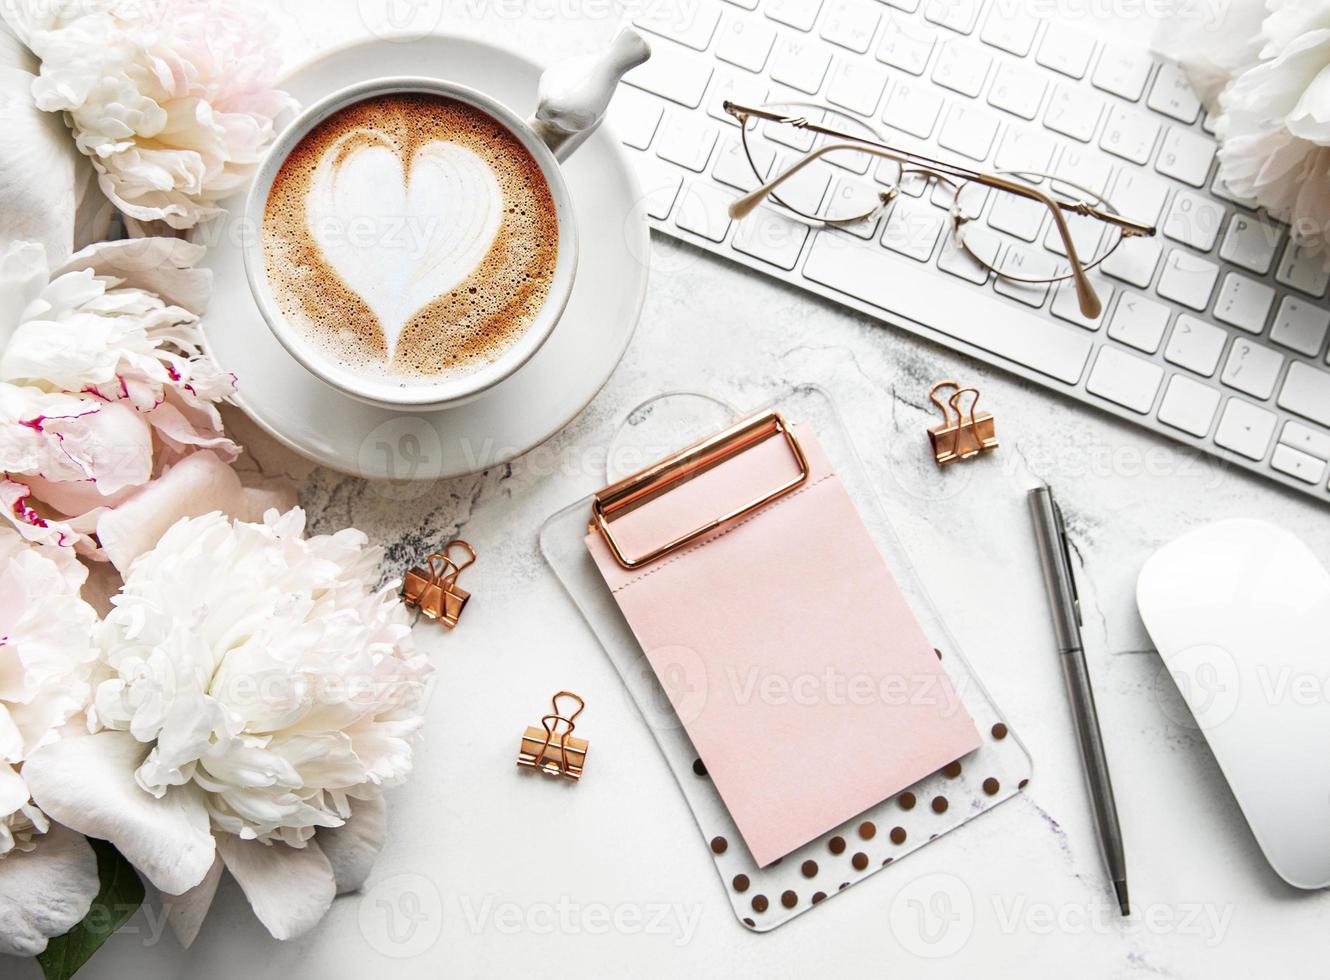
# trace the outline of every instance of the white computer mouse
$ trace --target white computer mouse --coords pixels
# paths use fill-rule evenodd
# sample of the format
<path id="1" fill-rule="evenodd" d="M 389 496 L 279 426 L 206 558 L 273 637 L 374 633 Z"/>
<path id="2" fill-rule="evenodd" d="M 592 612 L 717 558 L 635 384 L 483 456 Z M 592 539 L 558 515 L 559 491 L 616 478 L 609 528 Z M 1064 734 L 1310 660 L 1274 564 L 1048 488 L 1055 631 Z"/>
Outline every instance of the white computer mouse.
<path id="1" fill-rule="evenodd" d="M 1196 529 L 1161 548 L 1147 560 L 1137 580 L 1137 607 L 1157 649 L 1205 737 L 1269 863 L 1284 880 L 1300 888 L 1330 887 L 1330 574 L 1308 547 L 1292 533 L 1259 519 L 1233 519 Z"/>

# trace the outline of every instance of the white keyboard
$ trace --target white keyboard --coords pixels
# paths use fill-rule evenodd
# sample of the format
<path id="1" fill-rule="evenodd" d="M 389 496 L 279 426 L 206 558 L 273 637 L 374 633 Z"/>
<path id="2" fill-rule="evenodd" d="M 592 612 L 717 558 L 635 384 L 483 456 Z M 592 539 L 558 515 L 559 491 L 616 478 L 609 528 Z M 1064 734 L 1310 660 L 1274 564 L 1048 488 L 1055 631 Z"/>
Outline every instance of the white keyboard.
<path id="1" fill-rule="evenodd" d="M 1330 402 L 1328 278 L 1320 260 L 1290 243 L 1287 229 L 1256 212 L 1216 181 L 1215 147 L 1200 106 L 1180 70 L 1139 50 L 1108 43 L 1065 22 L 1024 18 L 1015 4 L 974 0 L 652 0 L 634 21 L 652 40 L 653 58 L 629 74 L 611 106 L 610 125 L 635 158 L 646 195 L 642 208 L 655 229 L 1060 391 L 1326 501 L 1330 499 Z M 726 99 L 744 103 L 816 101 L 862 115 L 893 143 L 984 169 L 1042 170 L 1100 191 L 1128 217 L 1159 224 L 1156 238 L 1128 240 L 1092 274 L 1105 311 L 1093 322 L 1082 317 L 1069 283 L 1033 287 L 995 278 L 954 247 L 942 195 L 913 182 L 874 227 L 819 231 L 768 205 L 739 223 L 728 219 L 726 205 L 754 183 L 733 120 L 720 109 Z M 1049 263 L 1059 243 L 1040 210 L 996 208 L 990 199 L 980 217 L 1009 240 L 1003 261 Z M 821 161 L 799 188 L 807 201 L 835 191 L 846 172 Z M 777 167 L 802 151 L 764 138 L 763 164 Z"/>

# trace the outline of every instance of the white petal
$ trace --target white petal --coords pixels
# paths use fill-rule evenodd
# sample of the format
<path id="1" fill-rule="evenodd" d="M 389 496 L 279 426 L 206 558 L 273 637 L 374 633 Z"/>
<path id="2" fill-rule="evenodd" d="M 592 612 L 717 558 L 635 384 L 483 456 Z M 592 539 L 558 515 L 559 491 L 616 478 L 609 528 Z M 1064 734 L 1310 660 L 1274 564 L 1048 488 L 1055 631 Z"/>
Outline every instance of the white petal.
<path id="1" fill-rule="evenodd" d="M 195 939 L 213 902 L 224 866 L 219 854 L 208 873 L 199 884 L 180 895 L 161 895 L 162 906 L 167 916 L 167 921 L 183 948 L 189 948 Z"/>
<path id="2" fill-rule="evenodd" d="M 0 16 L 0 68 L 11 69 L 19 69 L 34 75 L 39 70 L 40 64 L 37 58 L 18 38 L 8 23 Z"/>
<path id="3" fill-rule="evenodd" d="M 274 938 L 284 941 L 301 935 L 320 921 L 331 905 L 336 889 L 331 864 L 316 843 L 311 841 L 302 848 L 243 840 L 233 835 L 219 835 L 216 845 L 228 869 L 244 891 L 256 915 Z"/>
<path id="4" fill-rule="evenodd" d="M 142 289 L 157 294 L 166 304 L 178 306 L 196 314 L 203 312 L 211 289 L 211 270 L 194 267 L 206 253 L 205 247 L 174 238 L 138 238 L 95 243 L 70 256 L 67 261 L 52 273 L 52 279 L 70 272 L 91 268 L 96 275 L 113 277 L 124 280 L 124 285 Z"/>
<path id="5" fill-rule="evenodd" d="M 0 861 L 0 953 L 16 956 L 34 956 L 45 950 L 49 938 L 65 934 L 85 917 L 99 889 L 96 855 L 84 837 L 64 827 L 53 825 L 47 833 L 39 837 L 32 852 L 12 852 Z"/>
<path id="6" fill-rule="evenodd" d="M 36 752 L 25 762 L 23 773 L 36 803 L 53 819 L 91 837 L 108 840 L 160 890 L 178 895 L 197 885 L 208 872 L 214 860 L 214 844 L 205 807 L 199 791 L 192 786 L 174 787 L 159 799 L 139 788 L 133 774 L 151 748 L 123 732 L 104 731 L 94 735 L 65 738 Z"/>
<path id="7" fill-rule="evenodd" d="M 352 801 L 352 815 L 342 827 L 319 829 L 316 840 L 332 866 L 339 895 L 358 890 L 366 879 L 383 844 L 386 833 L 386 804 L 381 794 L 368 799 Z"/>
<path id="8" fill-rule="evenodd" d="M 30 94 L 34 76 L 15 68 L 0 68 L 0 132 L 4 132 L 6 145 L 4 166 L 0 168 L 0 241 L 24 239 L 42 242 L 54 264 L 64 259 L 72 250 L 78 186 L 83 180 L 85 163 L 75 147 L 73 137 L 59 115 L 37 110 Z"/>

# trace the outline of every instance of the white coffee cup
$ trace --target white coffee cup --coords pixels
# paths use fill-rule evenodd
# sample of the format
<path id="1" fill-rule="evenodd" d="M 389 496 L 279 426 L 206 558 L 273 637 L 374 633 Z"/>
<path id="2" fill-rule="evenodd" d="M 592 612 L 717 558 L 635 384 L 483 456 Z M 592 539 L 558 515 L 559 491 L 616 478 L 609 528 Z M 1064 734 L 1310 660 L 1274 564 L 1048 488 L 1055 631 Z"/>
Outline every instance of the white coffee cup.
<path id="1" fill-rule="evenodd" d="M 540 79 L 536 113 L 527 121 L 496 100 L 471 88 L 444 80 L 424 77 L 384 77 L 346 87 L 305 108 L 275 140 L 257 170 L 245 204 L 246 234 L 243 252 L 246 275 L 254 299 L 274 336 L 299 363 L 327 384 L 358 400 L 388 408 L 425 411 L 461 404 L 503 381 L 529 360 L 552 333 L 566 307 L 576 273 L 578 246 L 576 224 L 571 197 L 559 165 L 598 127 L 621 75 L 647 59 L 651 51 L 642 36 L 626 27 L 601 55 L 580 58 L 549 68 Z M 530 153 L 546 180 L 556 213 L 558 246 L 555 269 L 547 297 L 532 322 L 511 345 L 491 361 L 467 373 L 403 385 L 361 373 L 339 363 L 285 319 L 272 292 L 266 269 L 261 230 L 267 200 L 276 176 L 288 156 L 308 133 L 331 115 L 358 102 L 396 93 L 425 93 L 450 98 L 475 107 L 503 125 Z"/>

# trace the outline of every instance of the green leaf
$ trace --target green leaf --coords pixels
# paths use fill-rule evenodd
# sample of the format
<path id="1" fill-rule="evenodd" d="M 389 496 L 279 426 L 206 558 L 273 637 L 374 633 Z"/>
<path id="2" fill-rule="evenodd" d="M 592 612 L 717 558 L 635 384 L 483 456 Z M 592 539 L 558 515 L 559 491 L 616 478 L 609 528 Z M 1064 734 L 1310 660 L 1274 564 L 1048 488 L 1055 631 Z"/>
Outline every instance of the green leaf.
<path id="1" fill-rule="evenodd" d="M 77 972 L 106 940 L 138 910 L 145 897 L 144 887 L 133 868 L 109 842 L 89 838 L 88 842 L 96 852 L 100 889 L 84 919 L 64 935 L 51 939 L 45 951 L 36 958 L 47 980 L 67 980 Z"/>

